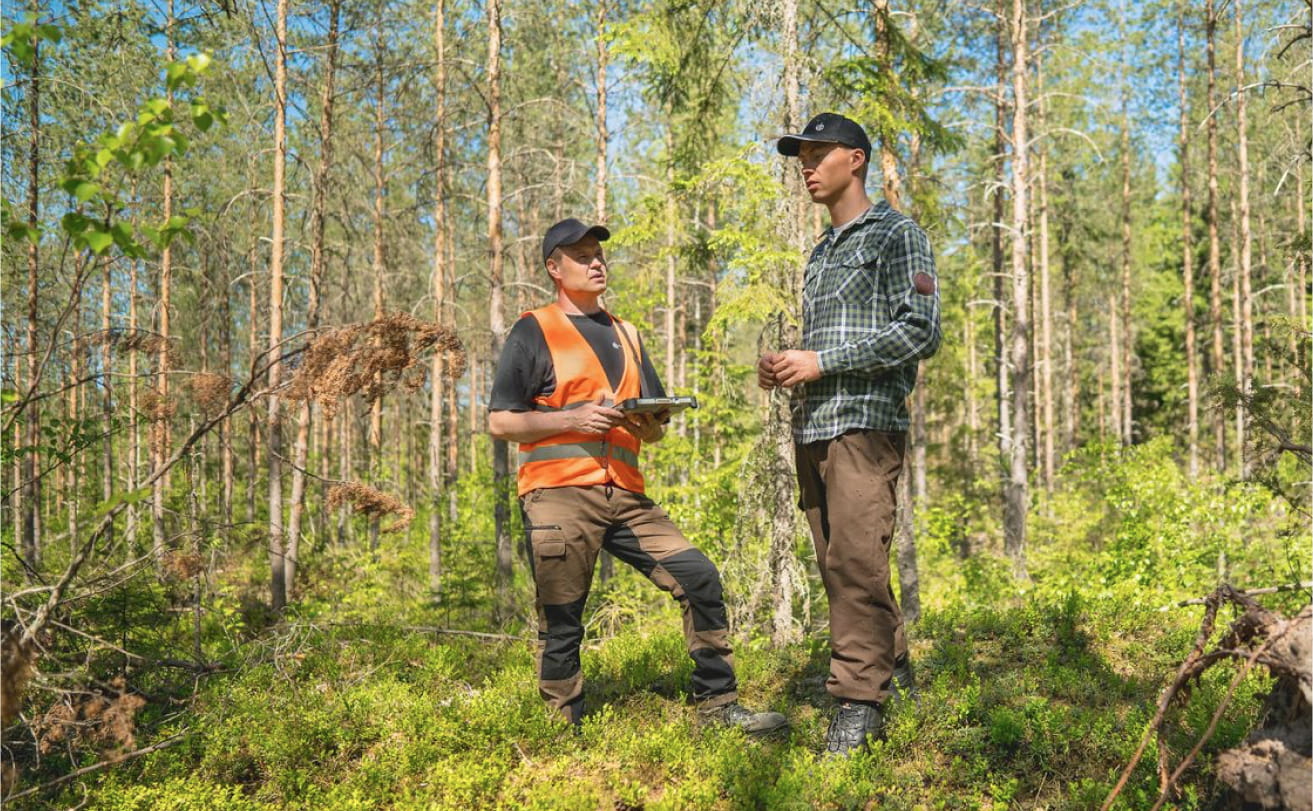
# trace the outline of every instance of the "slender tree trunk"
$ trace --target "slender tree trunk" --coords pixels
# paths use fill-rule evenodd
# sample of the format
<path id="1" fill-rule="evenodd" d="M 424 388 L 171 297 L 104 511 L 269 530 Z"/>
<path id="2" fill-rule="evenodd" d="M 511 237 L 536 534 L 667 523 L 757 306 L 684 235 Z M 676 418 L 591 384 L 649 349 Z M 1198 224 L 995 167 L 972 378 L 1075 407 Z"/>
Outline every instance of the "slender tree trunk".
<path id="1" fill-rule="evenodd" d="M 68 467 L 69 480 L 67 490 L 61 491 L 62 501 L 66 502 L 66 510 L 70 548 L 70 555 L 75 555 L 79 544 L 81 488 L 85 477 L 84 469 L 86 453 L 78 452 Z M 87 259 L 87 252 L 79 252 L 75 261 L 75 279 L 73 292 L 72 325 L 73 338 L 70 349 L 69 366 L 70 377 L 74 381 L 80 380 L 84 373 L 81 356 L 82 350 L 82 288 L 80 282 L 83 276 Z M 74 385 L 67 391 L 66 420 L 68 425 L 78 425 L 82 416 L 80 396 L 84 386 Z"/>
<path id="2" fill-rule="evenodd" d="M 1120 405 L 1122 400 L 1121 385 L 1123 374 L 1121 367 L 1122 355 L 1122 343 L 1121 322 L 1118 313 L 1119 296 L 1114 295 L 1108 299 L 1109 354 L 1110 360 L 1109 380 L 1110 384 L 1109 403 L 1107 412 L 1111 417 L 1112 433 L 1120 443 L 1122 435 L 1121 417 L 1122 413 Z"/>
<path id="3" fill-rule="evenodd" d="M 1121 430 L 1119 440 L 1123 446 L 1130 446 L 1134 440 L 1132 379 L 1134 375 L 1135 341 L 1131 316 L 1131 295 L 1132 235 L 1131 212 L 1131 148 L 1129 110 L 1129 93 L 1126 58 L 1125 36 L 1121 50 L 1121 101 L 1120 142 L 1122 179 L 1121 200 L 1121 227 L 1122 239 L 1119 314 L 1121 322 L 1122 354 L 1122 376 L 1125 384 L 1120 387 L 1122 398 L 1113 405 L 1119 409 Z M 1122 0 L 1119 28 L 1125 30 L 1125 0 Z"/>
<path id="4" fill-rule="evenodd" d="M 253 239 L 248 252 L 248 347 L 250 359 L 250 370 L 252 375 L 259 366 L 262 353 L 258 327 L 260 312 L 257 285 L 257 242 Z M 247 466 L 250 478 L 245 484 L 247 520 L 254 527 L 257 523 L 256 495 L 257 491 L 257 476 L 260 440 L 260 420 L 257 408 L 248 408 L 248 426 L 249 440 L 247 448 Z"/>
<path id="5" fill-rule="evenodd" d="M 284 251 L 287 72 L 287 28 L 288 0 L 278 0 L 276 27 L 275 109 L 274 156 L 272 199 L 273 203 L 270 257 L 269 334 L 269 389 L 267 427 L 268 463 L 269 557 L 271 573 L 271 607 L 275 613 L 282 613 L 287 597 L 284 539 L 282 481 L 282 439 L 279 388 L 281 384 L 282 365 L 279 360 L 283 328 L 283 265 Z"/>
<path id="6" fill-rule="evenodd" d="M 446 193 L 446 101 L 445 0 L 437 0 L 434 11 L 433 40 L 436 67 L 435 80 L 434 146 L 435 175 L 434 227 L 434 261 L 431 277 L 435 321 L 445 326 L 450 326 L 446 311 Z M 444 378 L 444 353 L 435 351 L 431 364 L 428 459 L 428 483 L 430 504 L 429 525 L 429 587 L 435 601 L 441 596 L 442 566 L 441 532 L 444 507 L 443 403 L 446 385 Z"/>
<path id="7" fill-rule="evenodd" d="M 501 137 L 501 45 L 502 39 L 501 0 L 487 0 L 488 38 L 487 80 L 489 105 L 488 168 L 487 192 L 490 295 L 489 323 L 491 334 L 490 358 L 495 362 L 499 358 L 506 331 L 503 283 L 504 256 L 503 251 Z M 510 532 L 509 500 L 510 496 L 509 445 L 505 440 L 495 439 L 493 443 L 494 515 L 496 539 L 496 563 L 497 619 L 503 620 L 511 615 L 511 586 L 513 559 Z"/>
<path id="8" fill-rule="evenodd" d="M 40 429 L 37 406 L 30 402 L 26 409 L 26 445 L 30 450 L 22 455 L 21 487 L 23 491 L 22 504 L 22 554 L 33 570 L 39 570 L 42 556 L 41 519 L 41 487 L 37 474 L 38 461 L 36 449 L 39 443 Z M 40 146 L 41 44 L 40 38 L 32 36 L 32 67 L 27 95 L 29 103 L 28 226 L 34 230 L 40 225 L 40 206 L 39 200 Z M 27 354 L 27 383 L 34 391 L 37 384 L 37 361 L 39 248 L 36 241 L 29 241 L 27 248 L 28 287 L 26 348 Z"/>
<path id="9" fill-rule="evenodd" d="M 1076 447 L 1080 429 L 1081 410 L 1080 405 L 1080 379 L 1075 356 L 1075 330 L 1077 322 L 1077 306 L 1075 265 L 1068 247 L 1069 241 L 1064 238 L 1061 243 L 1064 247 L 1060 254 L 1063 260 L 1063 292 L 1066 317 L 1063 329 L 1065 423 L 1064 448 L 1068 450 Z M 1065 234 L 1070 230 L 1065 227 L 1061 230 Z"/>
<path id="10" fill-rule="evenodd" d="M 1225 354 L 1222 315 L 1220 243 L 1218 205 L 1217 120 L 1218 111 L 1215 98 L 1216 71 L 1215 62 L 1216 14 L 1213 0 L 1206 0 L 1205 15 L 1207 75 L 1206 106 L 1209 113 L 1206 120 L 1207 140 L 1207 214 L 1209 238 L 1208 262 L 1210 281 L 1210 321 L 1212 337 L 1211 346 L 1212 375 L 1216 377 L 1225 374 Z M 1219 471 L 1225 470 L 1227 464 L 1225 418 L 1223 409 L 1214 409 L 1214 423 L 1215 463 Z"/>
<path id="11" fill-rule="evenodd" d="M 665 128 L 666 162 L 665 226 L 665 306 L 664 310 L 665 352 L 665 380 L 667 386 L 674 386 L 677 345 L 676 336 L 676 272 L 677 268 L 675 231 L 677 212 L 674 188 L 675 180 L 673 114 L 667 108 L 667 123 Z"/>
<path id="12" fill-rule="evenodd" d="M 384 233 L 386 181 L 384 169 L 385 85 L 383 66 L 384 48 L 381 31 L 377 31 L 375 45 L 375 84 L 373 178 L 374 182 L 373 217 L 373 316 L 376 321 L 384 315 L 384 298 L 383 277 L 385 270 L 385 237 Z M 380 396 L 371 403 L 368 436 L 370 481 L 378 482 L 384 470 L 382 436 L 383 400 Z M 377 514 L 370 516 L 368 527 L 369 547 L 372 552 L 378 550 L 380 518 Z"/>
<path id="13" fill-rule="evenodd" d="M 320 100 L 321 105 L 320 126 L 321 156 L 315 172 L 311 213 L 311 259 L 306 321 L 306 327 L 311 333 L 318 328 L 320 317 L 320 292 L 324 274 L 325 213 L 327 190 L 332 163 L 332 133 L 335 77 L 341 4 L 340 0 L 333 0 L 329 6 L 329 27 Z M 285 590 L 289 596 L 294 595 L 301 548 L 302 522 L 304 510 L 312 408 L 312 401 L 308 398 L 299 402 L 287 534 L 287 552 L 285 562 Z"/>
<path id="14" fill-rule="evenodd" d="M 597 103 L 595 121 L 595 159 L 596 171 L 594 192 L 595 202 L 595 222 L 605 224 L 608 219 L 607 203 L 608 181 L 608 167 L 607 163 L 609 134 L 607 119 L 607 71 L 609 60 L 609 50 L 606 39 L 606 25 L 608 10 L 608 0 L 599 0 L 597 7 L 595 47 L 597 62 L 596 83 Z M 604 550 L 600 554 L 599 574 L 602 585 L 608 583 L 614 574 L 614 558 Z"/>
<path id="15" fill-rule="evenodd" d="M 1036 361 L 1041 373 L 1039 382 L 1041 423 L 1043 480 L 1046 492 L 1052 493 L 1056 471 L 1054 369 L 1052 300 L 1051 290 L 1048 189 L 1048 146 L 1040 152 L 1036 185 L 1038 196 L 1038 221 L 1040 325 L 1038 348 Z M 1046 101 L 1043 82 L 1043 64 L 1040 60 L 1038 71 L 1038 132 L 1046 132 Z"/>
<path id="16" fill-rule="evenodd" d="M 172 252 L 171 243 L 166 243 L 161 252 L 158 309 L 158 330 L 160 345 L 156 361 L 157 381 L 154 394 L 155 404 L 152 429 L 152 474 L 161 470 L 170 453 L 169 386 L 169 347 L 171 336 L 171 296 Z M 164 499 L 170 483 L 170 473 L 166 470 L 154 480 L 152 491 L 152 521 L 153 549 L 157 568 L 161 565 L 166 543 L 166 534 L 164 516 Z M 171 158 L 165 158 L 163 165 L 163 218 L 166 222 L 172 217 L 173 191 Z M 169 0 L 167 7 L 166 36 L 166 52 L 168 61 L 173 61 L 175 54 L 173 35 L 174 17 L 174 2 Z M 173 96 L 171 88 L 166 94 L 171 104 Z"/>
<path id="17" fill-rule="evenodd" d="M 225 419 L 219 424 L 221 455 L 222 486 L 220 523 L 229 527 L 233 522 L 234 464 L 232 419 Z M 229 287 L 224 285 L 222 297 L 222 363 L 223 375 L 231 375 L 233 360 L 232 310 Z"/>
<path id="18" fill-rule="evenodd" d="M 1012 452 L 1012 420 L 1010 404 L 1011 399 L 1007 349 L 1006 288 L 1004 268 L 1003 235 L 1005 228 L 1005 199 L 1006 127 L 1005 122 L 1007 74 L 1007 14 L 1004 0 L 997 0 L 996 56 L 997 89 L 995 113 L 993 217 L 991 251 L 991 263 L 994 299 L 994 354 L 996 378 L 996 401 L 998 417 L 998 437 L 1000 460 L 1008 460 Z M 1003 486 L 1005 504 L 1007 487 L 1005 478 Z"/>
<path id="19" fill-rule="evenodd" d="M 1027 258 L 1028 168 L 1029 138 L 1027 124 L 1026 74 L 1029 68 L 1025 0 L 1013 0 L 1010 31 L 1013 59 L 1012 196 L 1012 279 L 1013 321 L 1011 339 L 1012 429 L 1009 479 L 1006 490 L 1004 529 L 1006 549 L 1018 577 L 1026 577 L 1025 550 L 1029 492 L 1028 475 L 1029 402 L 1031 381 L 1029 298 L 1029 279 Z"/>
<path id="20" fill-rule="evenodd" d="M 1191 218 L 1191 190 L 1189 174 L 1189 121 L 1186 70 L 1185 26 L 1187 2 L 1182 0 L 1179 11 L 1178 26 L 1179 152 L 1181 182 L 1183 299 L 1187 381 L 1187 420 L 1188 468 L 1190 479 L 1195 479 L 1199 472 L 1199 388 L 1194 306 L 1194 251 Z"/>
<path id="21" fill-rule="evenodd" d="M 127 461 L 127 491 L 135 492 L 140 481 L 141 445 L 138 393 L 139 352 L 134 343 L 128 352 L 129 402 L 129 423 L 130 445 Z M 128 328 L 129 334 L 135 336 L 139 328 L 138 307 L 138 260 L 132 259 L 129 264 Z M 125 527 L 127 555 L 132 557 L 138 540 L 138 511 L 135 504 L 129 504 L 126 510 Z"/>
<path id="22" fill-rule="evenodd" d="M 1239 277 L 1238 281 L 1240 318 L 1237 328 L 1240 335 L 1240 365 L 1237 371 L 1239 389 L 1244 398 L 1252 395 L 1254 371 L 1252 279 L 1252 245 L 1251 212 L 1249 194 L 1249 168 L 1247 122 L 1247 93 L 1245 89 L 1245 75 L 1243 9 L 1242 0 L 1234 0 L 1235 30 L 1235 79 L 1237 90 L 1236 105 L 1237 127 L 1239 228 L 1240 232 Z M 1247 405 L 1238 409 L 1237 427 L 1238 431 L 1237 444 L 1242 478 L 1249 479 L 1252 474 L 1252 460 L 1246 450 L 1246 437 Z"/>

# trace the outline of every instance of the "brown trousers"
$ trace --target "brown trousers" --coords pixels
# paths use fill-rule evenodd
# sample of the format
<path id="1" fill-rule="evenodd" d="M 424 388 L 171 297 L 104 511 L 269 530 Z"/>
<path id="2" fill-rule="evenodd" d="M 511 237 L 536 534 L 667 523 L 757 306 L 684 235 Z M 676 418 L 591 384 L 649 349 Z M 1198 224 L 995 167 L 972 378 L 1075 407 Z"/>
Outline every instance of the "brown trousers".
<path id="1" fill-rule="evenodd" d="M 582 714 L 583 684 L 579 653 L 584 633 L 583 616 L 598 553 L 603 549 L 634 568 L 681 603 L 687 650 L 694 663 L 692 678 L 693 698 L 705 709 L 736 701 L 737 689 L 720 578 L 716 567 L 679 532 L 664 510 L 643 495 L 610 486 L 537 488 L 520 499 L 534 580 L 539 626 L 537 652 L 540 694 L 550 706 L 575 723 Z"/>
<path id="2" fill-rule="evenodd" d="M 857 429 L 828 440 L 795 446 L 801 505 L 813 534 L 818 565 L 829 601 L 832 656 L 827 691 L 837 699 L 881 702 L 888 696 L 895 661 L 908 653 L 902 614 L 891 585 L 889 554 L 895 524 L 896 486 L 903 462 L 906 434 Z"/>

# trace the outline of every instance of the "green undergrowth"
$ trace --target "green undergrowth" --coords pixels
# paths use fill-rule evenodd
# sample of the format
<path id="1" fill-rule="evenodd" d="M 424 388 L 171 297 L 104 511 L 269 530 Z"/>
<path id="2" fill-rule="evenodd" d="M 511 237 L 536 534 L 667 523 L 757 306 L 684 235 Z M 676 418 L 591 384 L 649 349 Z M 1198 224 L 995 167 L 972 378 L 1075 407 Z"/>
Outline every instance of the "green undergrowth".
<path id="1" fill-rule="evenodd" d="M 735 730 L 702 727 L 686 692 L 690 667 L 673 609 L 660 609 L 613 637 L 589 642 L 584 657 L 590 707 L 578 735 L 547 715 L 535 691 L 531 646 L 522 641 L 439 635 L 383 625 L 332 625 L 290 621 L 245 648 L 243 667 L 207 677 L 189 713 L 153 730 L 160 739 L 184 732 L 181 744 L 120 765 L 39 805 L 81 802 L 101 809 L 604 808 L 1097 808 L 1138 745 L 1160 690 L 1194 633 L 1186 616 L 1125 612 L 1120 604 L 1067 598 L 987 608 L 957 606 L 931 612 L 915 627 L 913 648 L 922 694 L 919 708 L 906 704 L 891 719 L 887 740 L 855 760 L 831 761 L 818 756 L 831 705 L 823 689 L 827 652 L 822 638 L 776 651 L 741 647 L 737 660 L 744 703 L 785 712 L 792 722 L 789 734 L 756 741 Z M 1185 751 L 1202 731 L 1227 685 L 1222 674 L 1205 676 L 1178 725 L 1175 752 Z M 1256 677 L 1242 684 L 1239 699 L 1205 751 L 1236 744 L 1254 719 L 1264 681 Z M 1119 807 L 1140 808 L 1157 796 L 1153 745 Z M 1206 765 L 1193 773 L 1178 807 L 1198 807 L 1209 797 L 1211 784 Z"/>

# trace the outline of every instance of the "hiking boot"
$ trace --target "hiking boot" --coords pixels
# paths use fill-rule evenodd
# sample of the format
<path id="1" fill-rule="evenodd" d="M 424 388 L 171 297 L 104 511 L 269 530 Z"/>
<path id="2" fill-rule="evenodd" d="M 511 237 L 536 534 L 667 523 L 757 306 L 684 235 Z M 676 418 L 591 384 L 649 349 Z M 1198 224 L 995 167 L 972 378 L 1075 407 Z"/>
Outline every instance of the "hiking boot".
<path id="1" fill-rule="evenodd" d="M 859 750 L 867 747 L 869 739 L 883 739 L 884 719 L 880 706 L 850 702 L 844 702 L 839 705 L 827 731 L 826 740 L 827 755 L 834 757 L 847 757 Z"/>
<path id="2" fill-rule="evenodd" d="M 737 727 L 749 734 L 762 734 L 772 732 L 787 726 L 787 719 L 781 713 L 769 711 L 765 712 L 753 712 L 737 702 L 733 702 L 712 709 L 699 711 L 700 716 L 706 723 Z"/>
<path id="3" fill-rule="evenodd" d="M 905 699 L 909 699 L 915 708 L 920 708 L 920 699 L 919 692 L 915 684 L 914 674 L 908 657 L 905 656 L 895 662 L 889 694 L 887 702 L 891 710 L 897 710 Z"/>

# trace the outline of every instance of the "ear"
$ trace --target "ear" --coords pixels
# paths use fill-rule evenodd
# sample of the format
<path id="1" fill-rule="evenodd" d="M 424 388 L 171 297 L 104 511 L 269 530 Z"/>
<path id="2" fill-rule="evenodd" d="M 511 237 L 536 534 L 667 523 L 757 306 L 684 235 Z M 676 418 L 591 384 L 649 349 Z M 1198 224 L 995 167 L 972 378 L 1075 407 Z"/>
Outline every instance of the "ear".
<path id="1" fill-rule="evenodd" d="M 853 149 L 850 158 L 852 171 L 856 173 L 860 172 L 864 164 L 869 164 L 870 156 L 865 154 L 864 150 L 858 149 Z"/>
<path id="2" fill-rule="evenodd" d="M 549 257 L 546 261 L 546 268 L 549 275 L 552 279 L 559 282 L 561 278 L 561 271 L 554 257 Z"/>

